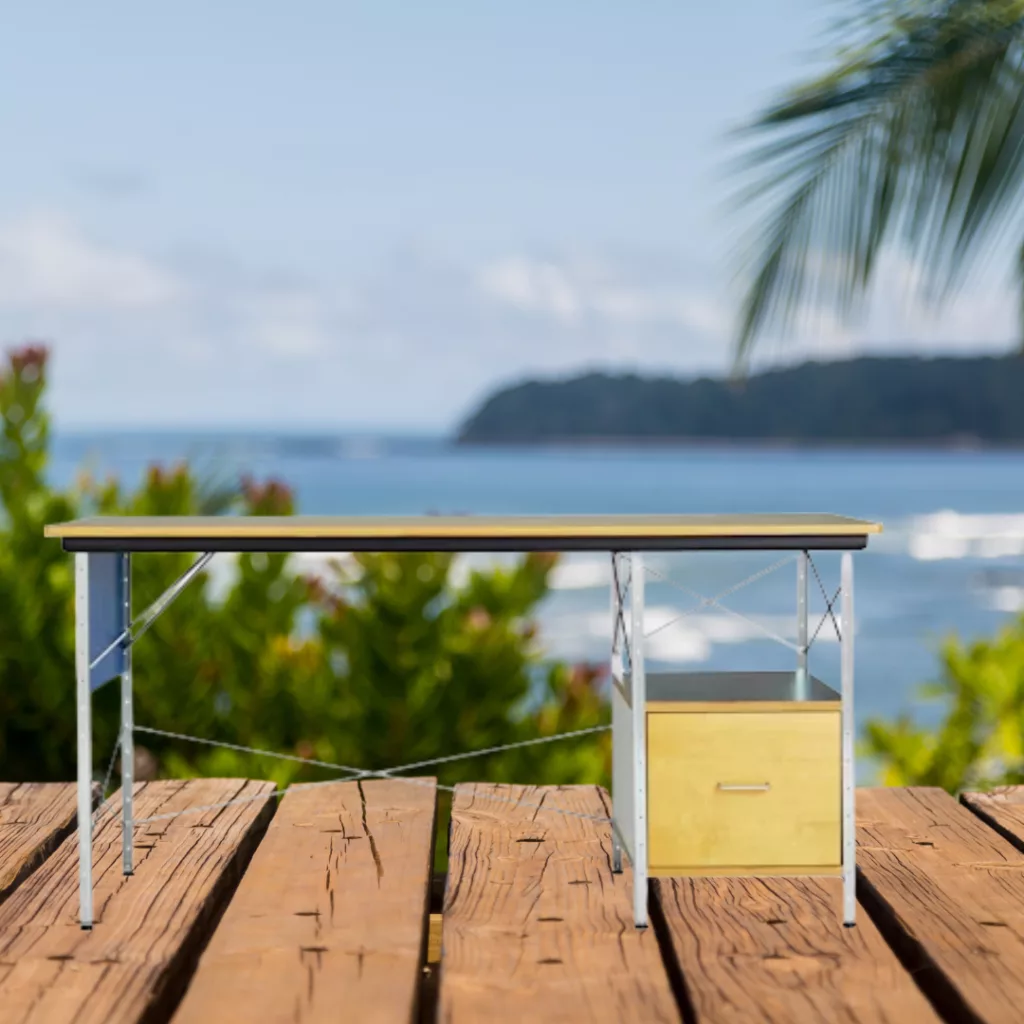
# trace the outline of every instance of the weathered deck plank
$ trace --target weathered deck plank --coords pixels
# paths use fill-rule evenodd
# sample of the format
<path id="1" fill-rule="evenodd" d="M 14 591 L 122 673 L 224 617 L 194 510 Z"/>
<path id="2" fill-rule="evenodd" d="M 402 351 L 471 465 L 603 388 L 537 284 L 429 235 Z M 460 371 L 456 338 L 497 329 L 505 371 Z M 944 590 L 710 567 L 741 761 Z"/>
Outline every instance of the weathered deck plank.
<path id="1" fill-rule="evenodd" d="M 136 872 L 128 879 L 121 874 L 121 836 L 115 797 L 114 813 L 103 816 L 97 827 L 94 849 L 96 921 L 92 931 L 81 931 L 77 921 L 77 835 L 69 837 L 0 907 L 0 1004 L 5 1022 L 60 1024 L 64 1022 L 134 1022 L 166 1019 L 207 933 L 272 812 L 272 800 L 259 800 L 139 826 L 136 831 Z M 141 818 L 273 791 L 270 783 L 210 779 L 140 784 L 135 791 L 136 814 Z"/>
<path id="2" fill-rule="evenodd" d="M 375 780 L 294 791 L 285 796 L 237 891 L 200 962 L 193 981 L 174 1019 L 175 1024 L 229 1020 L 289 1022 L 322 1022 L 348 1019 L 369 1022 L 408 1022 L 414 1019 L 424 954 L 433 854 L 436 787 L 433 780 Z"/>
<path id="3" fill-rule="evenodd" d="M 665 967 L 654 930 L 633 929 L 630 874 L 611 875 L 607 814 L 607 796 L 595 787 L 478 786 L 460 786 L 454 804 L 443 931 L 432 921 L 433 941 L 442 936 L 438 1021 L 680 1020 L 672 985 L 682 976 L 695 1024 L 938 1021 L 914 979 L 946 1020 L 1017 1024 L 1024 1001 L 1024 786 L 963 796 L 963 807 L 939 789 L 858 791 L 858 855 L 865 912 L 854 930 L 840 926 L 838 880 L 710 878 L 656 880 L 651 904 L 666 926 Z M 0 1020 L 18 1022 L 164 1022 L 192 977 L 174 1024 L 210 1019 L 313 1021 L 352 1016 L 371 1021 L 414 1020 L 427 935 L 435 788 L 377 780 L 294 792 L 285 798 L 263 842 L 259 842 L 274 802 L 262 800 L 138 827 L 136 876 L 122 878 L 117 799 L 96 830 L 95 859 L 97 923 L 91 933 L 77 926 L 77 852 L 73 787 L 0 784 Z M 239 779 L 140 784 L 135 791 L 140 818 L 271 790 L 270 785 Z M 197 968 L 200 950 L 256 844 L 256 854 Z"/>
<path id="4" fill-rule="evenodd" d="M 36 868 L 74 828 L 76 816 L 76 787 L 70 783 L 0 783 L 0 904 L 4 901 L 14 888 Z"/>
<path id="5" fill-rule="evenodd" d="M 817 1024 L 822 1021 L 864 1024 L 937 1024 L 939 1018 L 865 913 L 855 929 L 842 926 L 842 892 L 840 879 L 734 878 L 655 879 L 651 894 L 667 929 L 697 1024 Z"/>
<path id="6" fill-rule="evenodd" d="M 1024 851 L 1024 786 L 1004 786 L 987 793 L 966 793 L 961 795 L 961 802 L 972 812 L 1018 849 Z"/>
<path id="7" fill-rule="evenodd" d="M 951 1019 L 1018 1024 L 1024 1004 L 1024 855 L 946 793 L 934 788 L 858 790 L 858 863 L 861 874 L 860 898 L 870 907 L 885 936 L 935 1004 Z"/>
<path id="8" fill-rule="evenodd" d="M 585 816 L 607 817 L 610 807 L 606 793 L 594 786 L 548 787 L 477 785 L 459 786 L 454 797 L 443 927 L 439 1019 L 447 1024 L 487 1021 L 679 1021 L 680 1015 L 653 929 L 635 930 L 632 916 L 631 873 L 612 875 L 610 826 Z"/>

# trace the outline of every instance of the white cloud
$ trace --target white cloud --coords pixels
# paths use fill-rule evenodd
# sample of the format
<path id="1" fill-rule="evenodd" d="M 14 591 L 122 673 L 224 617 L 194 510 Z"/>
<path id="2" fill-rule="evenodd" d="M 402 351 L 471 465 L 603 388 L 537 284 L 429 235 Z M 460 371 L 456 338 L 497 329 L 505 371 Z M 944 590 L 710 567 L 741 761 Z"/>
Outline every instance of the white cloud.
<path id="1" fill-rule="evenodd" d="M 255 347 L 271 355 L 308 358 L 326 353 L 332 347 L 327 299 L 312 289 L 292 287 L 280 290 L 271 290 L 241 297 L 236 304 L 242 320 L 240 331 Z"/>
<path id="2" fill-rule="evenodd" d="M 576 324 L 586 317 L 622 327 L 666 326 L 699 331 L 720 338 L 728 331 L 729 317 L 725 309 L 711 298 L 686 287 L 681 280 L 671 281 L 636 279 L 636 268 L 612 268 L 595 261 L 570 260 L 559 263 L 512 256 L 488 264 L 477 274 L 477 287 L 489 299 L 521 311 L 544 315 L 564 324 Z"/>
<path id="3" fill-rule="evenodd" d="M 788 337 L 767 336 L 758 348 L 762 361 L 781 356 L 787 363 L 804 358 L 839 359 L 864 353 L 887 354 L 1000 351 L 1012 344 L 1019 334 L 1017 294 L 1005 279 L 990 276 L 972 281 L 940 303 L 931 300 L 922 289 L 926 278 L 920 265 L 901 252 L 884 252 L 878 263 L 873 284 L 860 315 L 853 323 L 842 319 L 829 308 L 804 308 Z"/>
<path id="4" fill-rule="evenodd" d="M 185 287 L 175 276 L 141 255 L 101 244 L 88 238 L 67 220 L 49 213 L 28 215 L 0 227 L 0 305 L 11 307 L 43 306 L 64 310 L 98 310 L 154 309 L 181 300 Z"/>
<path id="5" fill-rule="evenodd" d="M 59 422 L 159 424 L 253 422 L 448 426 L 495 387 L 521 377 L 598 368 L 672 374 L 723 373 L 729 365 L 731 304 L 712 267 L 690 265 L 676 253 L 608 251 L 599 257 L 510 255 L 477 262 L 406 250 L 342 280 L 297 277 L 268 260 L 232 261 L 210 253 L 172 258 L 94 239 L 65 217 L 38 214 L 0 224 L 0 341 L 9 344 L 30 336 L 50 340 L 56 350 L 51 401 Z M 1013 336 L 1015 305 L 1009 289 L 971 289 L 938 317 L 907 296 L 915 268 L 886 264 L 868 319 L 854 328 L 827 314 L 807 322 L 787 343 L 759 346 L 758 359 L 834 358 L 865 350 L 983 348 Z"/>
<path id="6" fill-rule="evenodd" d="M 859 347 L 875 347 L 881 344 L 901 344 L 905 347 L 940 348 L 980 348 L 1009 343 L 1018 333 L 1017 297 L 1006 279 L 989 275 L 969 282 L 961 291 L 952 294 L 942 303 L 930 301 L 924 291 L 925 275 L 919 263 L 899 252 L 889 251 L 879 262 L 867 317 L 864 323 L 851 333 Z"/>
<path id="7" fill-rule="evenodd" d="M 99 345 L 107 351 L 148 348 L 148 355 L 180 356 L 183 364 L 205 364 L 238 350 L 275 357 L 313 358 L 328 352 L 339 315 L 350 307 L 343 290 L 266 277 L 263 273 L 221 267 L 220 271 L 179 265 L 92 238 L 71 220 L 53 212 L 38 212 L 0 224 L 0 321 L 6 341 L 20 333 L 49 335 L 64 352 L 68 346 Z"/>
<path id="8" fill-rule="evenodd" d="M 564 323 L 572 323 L 578 320 L 583 308 L 583 298 L 577 285 L 571 281 L 563 268 L 553 263 L 533 261 L 518 257 L 513 257 L 485 267 L 479 274 L 479 285 L 484 294 L 521 310 L 547 314 Z"/>
<path id="9" fill-rule="evenodd" d="M 493 260 L 476 273 L 476 288 L 487 301 L 511 312 L 534 314 L 564 328 L 585 325 L 588 331 L 617 330 L 635 338 L 643 356 L 663 347 L 655 339 L 670 331 L 680 372 L 698 368 L 691 357 L 715 349 L 722 368 L 726 365 L 739 296 L 728 292 L 721 280 L 710 279 L 709 267 L 697 272 L 670 259 L 659 263 L 623 260 L 612 263 L 574 258 L 540 260 L 519 255 Z M 828 308 L 804 308 L 785 337 L 766 337 L 756 348 L 763 358 L 844 358 L 866 351 L 986 350 L 1009 344 L 1018 334 L 1018 301 L 1014 290 L 1003 281 L 990 278 L 973 282 L 940 306 L 923 293 L 924 274 L 919 264 L 896 251 L 882 254 L 864 310 L 855 321 L 847 321 Z"/>

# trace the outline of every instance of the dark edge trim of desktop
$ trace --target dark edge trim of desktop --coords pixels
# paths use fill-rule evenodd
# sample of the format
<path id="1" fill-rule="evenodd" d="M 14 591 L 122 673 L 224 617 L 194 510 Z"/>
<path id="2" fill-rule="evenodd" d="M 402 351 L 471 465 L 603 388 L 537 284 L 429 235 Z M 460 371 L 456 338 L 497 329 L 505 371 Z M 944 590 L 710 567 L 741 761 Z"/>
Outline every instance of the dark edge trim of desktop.
<path id="1" fill-rule="evenodd" d="M 861 550 L 867 546 L 867 534 L 843 535 L 703 537 L 631 537 L 611 536 L 555 537 L 536 536 L 515 538 L 486 536 L 419 538 L 391 537 L 178 537 L 164 538 L 142 537 L 66 537 L 61 540 L 65 551 L 86 553 L 143 552 L 432 552 L 438 551 L 467 552 L 690 551 L 740 551 Z"/>

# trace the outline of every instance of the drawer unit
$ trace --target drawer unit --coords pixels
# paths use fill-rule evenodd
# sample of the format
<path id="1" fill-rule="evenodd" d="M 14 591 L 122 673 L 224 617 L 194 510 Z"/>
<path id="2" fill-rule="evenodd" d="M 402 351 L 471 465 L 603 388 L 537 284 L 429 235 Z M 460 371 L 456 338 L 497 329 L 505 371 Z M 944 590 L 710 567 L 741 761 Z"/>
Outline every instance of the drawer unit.
<path id="1" fill-rule="evenodd" d="M 841 723 L 838 695 L 814 678 L 799 693 L 794 673 L 679 674 L 648 675 L 647 740 L 648 856 L 651 876 L 738 874 L 838 874 L 841 869 Z"/>

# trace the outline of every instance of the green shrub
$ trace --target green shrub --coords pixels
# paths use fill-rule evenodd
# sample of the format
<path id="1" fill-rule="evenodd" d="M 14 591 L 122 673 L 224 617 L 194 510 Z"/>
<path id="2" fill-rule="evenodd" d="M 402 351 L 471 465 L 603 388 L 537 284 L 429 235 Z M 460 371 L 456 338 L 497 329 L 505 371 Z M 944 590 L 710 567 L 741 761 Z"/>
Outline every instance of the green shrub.
<path id="1" fill-rule="evenodd" d="M 953 636 L 942 645 L 940 680 L 919 688 L 923 698 L 942 703 L 944 715 L 936 729 L 916 726 L 908 714 L 901 715 L 893 724 L 873 719 L 866 724 L 864 751 L 879 761 L 885 785 L 935 785 L 954 793 L 966 789 L 986 789 L 995 785 L 1024 782 L 1024 617 L 1003 628 L 995 637 L 966 645 Z"/>

